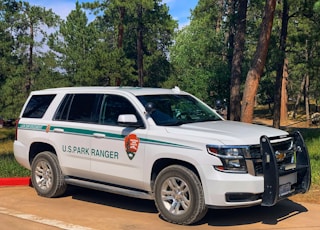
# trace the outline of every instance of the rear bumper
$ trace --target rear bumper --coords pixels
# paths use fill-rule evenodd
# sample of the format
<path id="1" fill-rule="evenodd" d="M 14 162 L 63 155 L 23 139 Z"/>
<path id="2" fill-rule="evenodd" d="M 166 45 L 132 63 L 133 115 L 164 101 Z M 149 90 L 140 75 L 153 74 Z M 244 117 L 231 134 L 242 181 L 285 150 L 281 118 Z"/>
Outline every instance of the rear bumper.
<path id="1" fill-rule="evenodd" d="M 28 156 L 28 151 L 25 146 L 20 142 L 16 140 L 14 142 L 13 148 L 14 146 L 14 155 L 17 162 L 24 167 L 30 170 L 31 168 Z"/>

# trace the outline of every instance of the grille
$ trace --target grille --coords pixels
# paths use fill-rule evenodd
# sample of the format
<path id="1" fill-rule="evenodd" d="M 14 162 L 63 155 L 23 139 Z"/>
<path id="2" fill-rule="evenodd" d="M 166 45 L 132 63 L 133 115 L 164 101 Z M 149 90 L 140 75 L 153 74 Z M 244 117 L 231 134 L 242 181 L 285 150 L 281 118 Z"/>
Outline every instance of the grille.
<path id="1" fill-rule="evenodd" d="M 292 137 L 280 142 L 279 141 L 271 143 L 274 151 L 273 151 L 276 156 L 278 168 L 279 170 L 284 169 L 285 169 L 287 165 L 294 163 L 294 157 L 295 153 L 294 148 L 293 141 Z M 248 168 L 249 173 L 253 175 L 259 176 L 263 175 L 262 155 L 261 153 L 260 146 L 251 146 L 249 149 L 249 156 L 246 157 L 247 164 L 251 165 L 252 166 Z"/>

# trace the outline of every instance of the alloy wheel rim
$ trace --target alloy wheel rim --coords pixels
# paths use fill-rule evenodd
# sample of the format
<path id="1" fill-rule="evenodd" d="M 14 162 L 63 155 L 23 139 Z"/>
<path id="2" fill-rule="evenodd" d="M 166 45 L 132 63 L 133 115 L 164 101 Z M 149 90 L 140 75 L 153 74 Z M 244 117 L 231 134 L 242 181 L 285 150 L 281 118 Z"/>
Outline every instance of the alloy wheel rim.
<path id="1" fill-rule="evenodd" d="M 190 191 L 189 187 L 187 183 L 181 179 L 177 177 L 169 177 L 163 184 L 161 190 L 161 195 L 163 204 L 167 211 L 175 215 L 182 215 L 188 211 L 189 209 L 191 200 Z"/>
<path id="2" fill-rule="evenodd" d="M 51 188 L 52 184 L 53 177 L 52 172 L 51 166 L 45 161 L 41 161 L 37 164 L 35 172 L 35 178 L 37 186 L 43 190 L 47 190 Z"/>

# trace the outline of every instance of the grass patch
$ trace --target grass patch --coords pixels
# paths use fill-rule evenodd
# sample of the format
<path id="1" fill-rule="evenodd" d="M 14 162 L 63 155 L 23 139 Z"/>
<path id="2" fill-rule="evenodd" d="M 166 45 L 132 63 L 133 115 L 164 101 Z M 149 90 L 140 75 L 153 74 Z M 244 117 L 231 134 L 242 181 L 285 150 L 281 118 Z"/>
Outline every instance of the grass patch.
<path id="1" fill-rule="evenodd" d="M 14 155 L 13 154 L 13 142 L 15 134 L 15 130 L 14 128 L 8 129 L 10 128 L 4 128 L 0 130 L 0 178 L 13 177 L 20 177 L 31 176 L 30 171 L 21 166 L 15 159 Z"/>
<path id="2" fill-rule="evenodd" d="M 311 169 L 312 175 L 312 185 L 315 186 L 319 187 L 320 185 L 320 154 L 319 150 L 320 142 L 320 129 L 304 129 L 300 131 L 304 139 L 307 146 L 310 158 Z"/>
<path id="3" fill-rule="evenodd" d="M 9 140 L 13 140 L 15 136 L 15 128 L 1 128 L 0 131 L 0 141 Z"/>
<path id="4" fill-rule="evenodd" d="M 26 169 L 19 165 L 17 161 L 15 159 L 13 154 L 12 153 L 8 153 L 6 154 L 0 154 L 0 163 L 1 161 L 0 168 L 0 176 L 1 178 L 12 177 L 25 177 L 30 176 L 30 171 Z"/>
<path id="5" fill-rule="evenodd" d="M 6 140 L 4 141 L 0 141 L 0 155 L 3 154 L 13 153 L 13 141 L 11 140 Z"/>

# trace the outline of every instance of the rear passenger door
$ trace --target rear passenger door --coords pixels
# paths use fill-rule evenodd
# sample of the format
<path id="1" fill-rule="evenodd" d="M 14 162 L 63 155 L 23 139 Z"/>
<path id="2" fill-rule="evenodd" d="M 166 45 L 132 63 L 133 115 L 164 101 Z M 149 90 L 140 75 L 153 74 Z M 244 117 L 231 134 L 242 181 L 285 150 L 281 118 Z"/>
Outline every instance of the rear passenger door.
<path id="1" fill-rule="evenodd" d="M 86 178 L 90 175 L 91 167 L 91 143 L 93 135 L 92 125 L 98 122 L 98 118 L 100 105 L 103 95 L 95 94 L 85 94 L 80 93 L 76 94 L 67 94 L 60 105 L 56 114 L 55 115 L 54 120 L 51 126 L 51 137 L 55 142 L 57 146 L 55 147 L 57 151 L 61 167 L 65 175 Z"/>
<path id="2" fill-rule="evenodd" d="M 108 183 L 120 185 L 128 187 L 142 188 L 143 186 L 142 180 L 143 174 L 143 165 L 145 158 L 144 145 L 140 140 L 146 137 L 146 131 L 141 116 L 135 108 L 135 106 L 126 98 L 124 96 L 112 94 L 106 94 L 103 98 L 99 115 L 99 122 L 92 127 L 94 131 L 91 146 L 91 173 L 92 179 Z M 133 114 L 137 117 L 140 127 L 127 127 L 121 126 L 117 121 L 120 114 Z"/>

